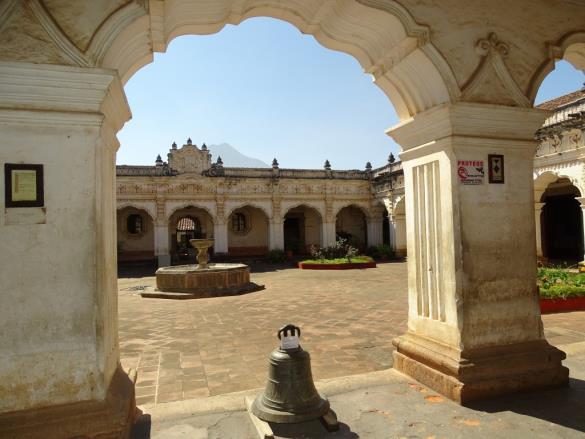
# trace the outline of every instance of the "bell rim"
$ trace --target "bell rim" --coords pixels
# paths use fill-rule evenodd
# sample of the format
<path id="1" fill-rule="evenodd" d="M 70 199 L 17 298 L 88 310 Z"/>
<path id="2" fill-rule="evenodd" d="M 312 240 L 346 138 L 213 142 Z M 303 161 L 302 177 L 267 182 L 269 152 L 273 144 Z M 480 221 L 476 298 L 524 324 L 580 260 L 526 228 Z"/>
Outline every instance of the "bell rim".
<path id="1" fill-rule="evenodd" d="M 251 408 L 252 414 L 264 421 L 278 423 L 298 423 L 317 419 L 327 414 L 330 409 L 330 402 L 326 397 L 320 396 L 319 404 L 308 409 L 307 412 L 298 413 L 276 410 L 269 407 L 263 404 L 263 394 L 259 394 L 256 398 Z"/>

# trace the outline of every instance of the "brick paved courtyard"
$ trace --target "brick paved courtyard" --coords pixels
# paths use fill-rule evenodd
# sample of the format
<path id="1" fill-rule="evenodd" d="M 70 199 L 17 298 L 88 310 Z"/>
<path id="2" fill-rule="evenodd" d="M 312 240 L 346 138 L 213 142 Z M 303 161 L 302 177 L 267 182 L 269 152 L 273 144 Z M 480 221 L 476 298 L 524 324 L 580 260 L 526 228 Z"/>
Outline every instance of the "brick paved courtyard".
<path id="1" fill-rule="evenodd" d="M 120 343 L 122 363 L 125 368 L 138 368 L 137 401 L 139 405 L 160 403 L 215 395 L 265 386 L 267 357 L 277 343 L 275 331 L 289 321 L 302 327 L 302 346 L 311 353 L 314 379 L 330 378 L 385 369 L 392 365 L 392 339 L 405 331 L 407 314 L 406 279 L 406 263 L 387 263 L 370 270 L 332 271 L 299 270 L 292 268 L 252 273 L 251 281 L 267 286 L 265 290 L 242 296 L 182 301 L 140 298 L 139 287 L 154 285 L 154 277 L 119 278 Z M 544 316 L 546 333 L 550 343 L 560 345 L 585 341 L 585 311 Z"/>

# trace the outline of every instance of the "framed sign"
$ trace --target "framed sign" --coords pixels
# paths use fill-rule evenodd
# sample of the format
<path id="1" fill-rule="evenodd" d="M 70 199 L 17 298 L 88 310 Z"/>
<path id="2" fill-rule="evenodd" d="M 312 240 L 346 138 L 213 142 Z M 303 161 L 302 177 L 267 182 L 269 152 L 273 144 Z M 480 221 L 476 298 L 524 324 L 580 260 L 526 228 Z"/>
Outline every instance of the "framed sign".
<path id="1" fill-rule="evenodd" d="M 502 184 L 504 183 L 504 156 L 500 155 L 490 154 L 488 157 L 488 173 L 489 183 Z"/>
<path id="2" fill-rule="evenodd" d="M 5 208 L 18 207 L 40 207 L 44 206 L 43 165 L 21 164 L 11 164 L 7 163 L 4 165 L 5 181 Z"/>
<path id="3" fill-rule="evenodd" d="M 464 185 L 480 185 L 484 183 L 484 160 L 458 160 L 458 165 L 457 172 L 460 183 Z"/>

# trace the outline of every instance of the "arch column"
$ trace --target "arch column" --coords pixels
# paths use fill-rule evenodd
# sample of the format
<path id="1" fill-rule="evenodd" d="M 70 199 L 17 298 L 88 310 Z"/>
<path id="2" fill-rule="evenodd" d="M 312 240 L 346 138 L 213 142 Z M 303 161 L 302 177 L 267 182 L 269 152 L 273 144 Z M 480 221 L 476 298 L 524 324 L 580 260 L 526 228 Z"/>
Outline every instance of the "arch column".
<path id="1" fill-rule="evenodd" d="M 274 218 L 274 217 L 269 220 L 269 249 L 272 250 L 277 249 L 284 250 L 284 235 L 283 222 L 282 218 Z"/>
<path id="2" fill-rule="evenodd" d="M 371 217 L 367 217 L 367 246 L 377 246 L 383 244 L 383 218 L 375 219 Z"/>
<path id="3" fill-rule="evenodd" d="M 394 247 L 394 251 L 396 255 L 402 257 L 406 256 L 407 252 L 406 225 L 406 216 L 403 214 L 393 214 L 391 219 L 392 229 L 392 234 L 393 238 L 392 240 Z"/>
<path id="4" fill-rule="evenodd" d="M 585 197 L 580 197 L 582 198 L 576 198 L 576 199 L 580 204 L 581 209 L 582 213 L 582 223 L 583 223 L 582 227 L 583 235 L 584 235 L 583 239 L 584 245 L 585 243 Z M 585 254 L 583 260 L 585 261 Z M 582 264 L 585 266 L 585 263 Z M 578 265 L 581 267 L 581 264 Z M 584 246 L 585 249 L 585 245 Z"/>
<path id="5" fill-rule="evenodd" d="M 37 437 L 39 426 L 34 410 L 42 408 L 45 437 L 109 436 L 122 437 L 128 435 L 134 411 L 134 383 L 120 366 L 117 309 L 115 153 L 119 145 L 115 134 L 130 117 L 123 89 L 115 72 L 102 69 L 86 69 L 38 64 L 0 62 L 0 93 L 3 97 L 0 119 L 0 151 L 4 162 L 42 164 L 44 171 L 44 208 L 2 209 L 3 218 L 0 222 L 0 247 L 12 250 L 0 254 L 0 262 L 3 272 L 3 292 L 0 296 L 0 334 L 0 375 L 8 385 L 0 389 L 0 429 L 10 437 Z M 30 267 L 35 267 L 31 277 Z"/>
<path id="6" fill-rule="evenodd" d="M 537 258 L 544 258 L 544 254 L 542 246 L 542 227 L 541 222 L 542 210 L 545 204 L 546 203 L 536 202 L 535 205 L 535 226 L 536 248 L 536 254 Z M 581 204 L 582 209 L 584 204 Z"/>
<path id="7" fill-rule="evenodd" d="M 535 146 L 534 133 L 544 120 L 546 113 L 533 109 L 462 103 L 437 107 L 418 115 L 390 131 L 404 151 L 401 155 L 405 177 L 409 287 L 408 332 L 395 340 L 394 367 L 454 400 L 464 403 L 475 399 L 522 390 L 562 385 L 568 383 L 568 370 L 560 364 L 565 354 L 547 343 L 544 337 L 536 288 L 534 210 L 532 171 Z M 504 184 L 489 184 L 486 169 L 484 179 L 477 185 L 462 184 L 458 173 L 459 161 L 482 161 L 487 165 L 488 154 L 503 154 L 506 172 Z"/>
<path id="8" fill-rule="evenodd" d="M 214 222 L 214 252 L 217 254 L 228 254 L 228 228 L 227 221 L 223 218 L 217 218 Z"/>
<path id="9" fill-rule="evenodd" d="M 169 235 L 170 237 L 169 222 L 166 217 L 165 212 L 165 203 L 157 201 L 157 215 L 154 222 L 154 233 L 155 255 L 157 259 L 157 263 L 158 267 L 171 266 L 170 246 Z"/>
<path id="10" fill-rule="evenodd" d="M 322 246 L 325 247 L 335 244 L 336 238 L 336 226 L 335 221 L 327 221 L 322 223 Z"/>

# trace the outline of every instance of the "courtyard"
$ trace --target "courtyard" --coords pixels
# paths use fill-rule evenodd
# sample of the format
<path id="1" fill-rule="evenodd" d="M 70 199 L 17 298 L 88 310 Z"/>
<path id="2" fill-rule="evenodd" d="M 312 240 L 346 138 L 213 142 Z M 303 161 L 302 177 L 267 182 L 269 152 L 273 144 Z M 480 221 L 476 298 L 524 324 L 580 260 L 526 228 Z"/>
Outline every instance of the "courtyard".
<path id="1" fill-rule="evenodd" d="M 299 325 L 303 331 L 301 341 L 304 348 L 310 352 L 314 379 L 320 380 L 384 370 L 392 366 L 393 338 L 405 332 L 407 319 L 407 269 L 405 263 L 383 263 L 373 270 L 323 271 L 301 270 L 286 266 L 253 266 L 251 281 L 265 286 L 265 290 L 241 296 L 181 301 L 140 298 L 141 289 L 155 284 L 154 277 L 128 276 L 119 278 L 119 314 L 121 361 L 124 368 L 136 368 L 138 372 L 136 388 L 137 405 L 144 406 L 219 395 L 263 387 L 266 379 L 267 357 L 277 344 L 276 329 L 289 322 Z M 546 337 L 550 343 L 568 352 L 585 343 L 585 312 L 543 315 Z"/>

